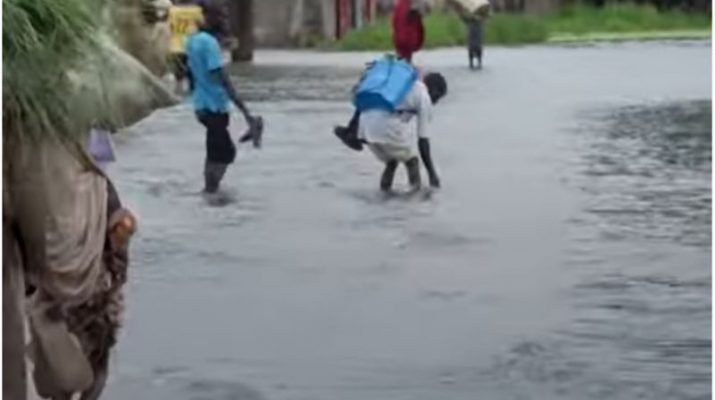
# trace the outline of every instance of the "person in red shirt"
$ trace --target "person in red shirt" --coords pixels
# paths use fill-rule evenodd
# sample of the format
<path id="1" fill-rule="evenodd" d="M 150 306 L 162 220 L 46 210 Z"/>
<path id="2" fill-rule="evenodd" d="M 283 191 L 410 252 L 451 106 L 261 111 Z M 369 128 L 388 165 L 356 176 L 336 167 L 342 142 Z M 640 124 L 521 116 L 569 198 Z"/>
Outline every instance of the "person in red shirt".
<path id="1" fill-rule="evenodd" d="M 425 37 L 422 16 L 417 5 L 417 1 L 409 0 L 398 0 L 393 12 L 392 17 L 392 26 L 393 42 L 396 52 L 399 57 L 411 62 L 413 54 L 421 49 L 424 44 Z"/>

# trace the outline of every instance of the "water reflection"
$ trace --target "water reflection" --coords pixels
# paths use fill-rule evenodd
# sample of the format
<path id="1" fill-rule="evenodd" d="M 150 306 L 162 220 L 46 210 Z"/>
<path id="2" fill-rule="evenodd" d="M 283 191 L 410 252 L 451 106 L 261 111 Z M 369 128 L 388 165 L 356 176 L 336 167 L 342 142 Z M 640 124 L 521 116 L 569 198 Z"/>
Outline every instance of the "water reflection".
<path id="1" fill-rule="evenodd" d="M 696 399 L 709 397 L 710 315 L 710 154 L 709 101 L 674 103 L 621 108 L 624 97 L 640 104 L 667 94 L 673 98 L 704 98 L 704 64 L 710 53 L 708 42 L 692 46 L 653 44 L 604 45 L 579 49 L 540 47 L 492 50 L 487 70 L 476 74 L 465 69 L 462 50 L 441 50 L 425 54 L 425 64 L 438 67 L 449 77 L 451 95 L 435 112 L 435 150 L 446 184 L 431 197 L 383 199 L 376 187 L 381 166 L 368 154 L 358 154 L 341 147 L 329 129 L 350 117 L 349 93 L 365 55 L 279 53 L 276 65 L 241 66 L 235 69 L 238 86 L 268 123 L 265 149 L 242 148 L 224 183 L 232 202 L 214 208 L 200 196 L 204 134 L 188 106 L 161 111 L 119 140 L 116 179 L 126 201 L 141 214 L 142 228 L 135 242 L 126 327 L 106 398 L 189 399 L 195 398 L 357 400 L 588 399 Z M 616 104 L 614 108 L 573 116 L 578 109 L 593 110 L 598 104 Z M 244 131 L 239 117 L 230 126 L 235 136 Z M 578 132 L 565 131 L 561 125 L 584 124 Z M 637 81 L 621 71 L 642 70 Z"/>
<path id="2" fill-rule="evenodd" d="M 585 159 L 583 189 L 592 195 L 587 211 L 597 218 L 588 222 L 601 225 L 602 237 L 617 240 L 632 236 L 656 240 L 674 240 L 680 243 L 704 247 L 709 246 L 711 241 L 711 194 L 710 185 L 711 155 L 711 101 L 695 101 L 646 107 L 630 107 L 609 113 L 597 113 L 591 117 L 601 126 L 590 124 L 598 135 Z"/>
<path id="3" fill-rule="evenodd" d="M 572 290 L 577 316 L 568 328 L 561 330 L 554 347 L 579 367 L 569 370 L 581 376 L 575 381 L 587 388 L 587 398 L 705 399 L 710 397 L 710 361 L 711 273 L 710 269 L 711 187 L 711 101 L 694 101 L 662 105 L 629 107 L 613 111 L 601 111 L 590 115 L 588 147 L 579 184 L 587 195 L 586 217 L 573 223 L 577 236 L 593 238 L 578 243 L 578 254 L 590 263 L 567 262 L 568 269 L 580 268 L 583 281 Z"/>

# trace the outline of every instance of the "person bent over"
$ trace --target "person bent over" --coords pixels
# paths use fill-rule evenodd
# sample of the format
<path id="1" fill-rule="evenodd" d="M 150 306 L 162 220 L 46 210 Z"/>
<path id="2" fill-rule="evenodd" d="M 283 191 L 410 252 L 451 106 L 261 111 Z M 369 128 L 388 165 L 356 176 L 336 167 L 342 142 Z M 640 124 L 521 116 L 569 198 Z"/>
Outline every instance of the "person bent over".
<path id="1" fill-rule="evenodd" d="M 379 160 L 386 165 L 380 181 L 380 190 L 389 192 L 392 188 L 395 172 L 400 164 L 404 164 L 407 170 L 409 184 L 414 191 L 422 186 L 419 161 L 421 157 L 427 171 L 430 187 L 440 187 L 440 181 L 431 157 L 430 143 L 427 126 L 431 116 L 432 105 L 437 103 L 447 92 L 447 83 L 443 76 L 437 73 L 429 73 L 421 80 L 417 80 L 401 104 L 392 112 L 381 109 L 371 109 L 360 113 L 358 127 L 358 136 L 368 147 Z"/>

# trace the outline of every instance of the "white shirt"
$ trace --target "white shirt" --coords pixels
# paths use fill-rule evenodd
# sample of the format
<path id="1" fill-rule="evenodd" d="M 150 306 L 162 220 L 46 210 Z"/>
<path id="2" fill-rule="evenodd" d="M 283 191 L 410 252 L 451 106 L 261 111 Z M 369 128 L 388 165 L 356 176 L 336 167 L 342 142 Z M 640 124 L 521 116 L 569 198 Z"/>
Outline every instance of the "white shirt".
<path id="1" fill-rule="evenodd" d="M 428 138 L 427 125 L 431 117 L 431 111 L 432 105 L 426 85 L 422 81 L 417 81 L 401 104 L 397 108 L 396 112 L 376 109 L 362 112 L 360 116 L 358 136 L 370 143 L 385 143 L 398 146 L 416 147 L 418 138 Z"/>

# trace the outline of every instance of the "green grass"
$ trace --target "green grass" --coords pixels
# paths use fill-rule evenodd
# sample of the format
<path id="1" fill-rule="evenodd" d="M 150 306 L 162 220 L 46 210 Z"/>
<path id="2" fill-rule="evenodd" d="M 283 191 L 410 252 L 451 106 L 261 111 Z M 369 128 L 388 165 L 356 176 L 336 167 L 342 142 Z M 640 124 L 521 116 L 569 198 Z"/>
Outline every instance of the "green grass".
<path id="1" fill-rule="evenodd" d="M 347 51 L 368 50 L 388 50 L 392 48 L 391 37 L 391 29 L 388 20 L 380 20 L 376 22 L 360 29 L 351 30 L 342 38 L 336 44 L 338 49 Z"/>
<path id="2" fill-rule="evenodd" d="M 485 25 L 484 40 L 486 44 L 497 44 L 510 45 L 534 43 L 542 42 L 547 40 L 549 36 L 549 29 L 543 18 L 537 16 L 522 14 L 496 14 L 487 21 Z"/>
<path id="3" fill-rule="evenodd" d="M 712 33 L 708 30 L 668 30 L 666 31 L 618 32 L 599 32 L 576 35 L 572 34 L 563 34 L 551 36 L 548 41 L 551 43 L 562 43 L 592 41 L 613 41 L 636 40 L 677 40 L 682 39 L 709 39 Z"/>
<path id="4" fill-rule="evenodd" d="M 561 34 L 569 34 L 576 35 L 597 32 L 623 33 L 657 31 L 710 29 L 711 23 L 710 16 L 706 14 L 686 13 L 679 11 L 672 11 L 660 12 L 652 5 L 638 5 L 626 3 L 608 5 L 600 9 L 578 4 L 566 7 L 556 14 L 544 18 L 552 35 Z"/>
<path id="5" fill-rule="evenodd" d="M 565 7 L 553 15 L 539 16 L 520 14 L 495 14 L 487 22 L 485 28 L 485 42 L 489 44 L 514 45 L 543 42 L 556 38 L 566 38 L 570 40 L 598 38 L 647 38 L 650 31 L 656 37 L 669 37 L 668 32 L 680 32 L 675 37 L 690 37 L 689 32 L 693 32 L 692 37 L 703 37 L 703 32 L 710 30 L 711 20 L 709 15 L 702 13 L 698 14 L 675 11 L 666 11 L 662 12 L 651 6 L 626 3 L 614 3 L 601 8 L 578 4 Z M 425 17 L 426 41 L 425 48 L 456 46 L 464 44 L 465 38 L 465 28 L 463 22 L 455 14 L 433 13 Z M 388 20 L 383 19 L 362 29 L 351 31 L 342 39 L 336 43 L 336 48 L 342 50 L 392 50 L 390 26 Z"/>
<path id="6" fill-rule="evenodd" d="M 10 134 L 36 139 L 40 139 L 52 136 L 64 138 L 78 135 L 77 118 L 69 117 L 76 113 L 69 100 L 74 86 L 66 74 L 81 63 L 85 54 L 96 50 L 99 44 L 97 38 L 101 23 L 96 16 L 101 10 L 102 2 L 91 0 L 40 1 L 34 0 L 3 0 L 3 125 Z"/>

